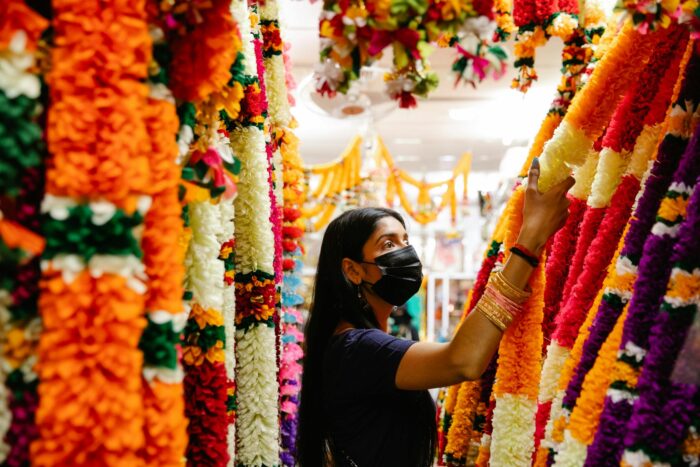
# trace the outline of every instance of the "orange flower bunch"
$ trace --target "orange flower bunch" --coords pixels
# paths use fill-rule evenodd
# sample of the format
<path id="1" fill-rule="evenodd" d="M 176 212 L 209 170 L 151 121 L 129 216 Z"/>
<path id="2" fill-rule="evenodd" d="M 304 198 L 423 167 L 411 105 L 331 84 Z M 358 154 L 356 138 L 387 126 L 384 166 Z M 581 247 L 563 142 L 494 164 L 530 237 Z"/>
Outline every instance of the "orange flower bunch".
<path id="1" fill-rule="evenodd" d="M 48 161 L 46 191 L 56 196 L 69 196 L 79 200 L 85 198 L 104 198 L 131 214 L 135 210 L 138 195 L 148 192 L 151 179 L 149 159 L 150 139 L 142 116 L 148 89 L 142 81 L 146 74 L 151 51 L 151 42 L 144 17 L 143 1 L 131 2 L 124 0 L 107 9 L 98 1 L 74 2 L 62 0 L 53 5 L 58 18 L 54 21 L 55 47 L 51 54 L 52 70 L 46 77 L 50 88 L 52 105 L 47 124 L 48 148 L 53 157 Z"/>
<path id="2" fill-rule="evenodd" d="M 242 47 L 239 33 L 230 11 L 230 0 L 179 0 L 173 3 L 170 18 L 178 23 L 169 41 L 173 55 L 170 71 L 171 80 L 170 87 L 177 98 L 193 102 L 206 100 L 212 93 L 223 90 L 231 78 L 230 69 Z"/>
<path id="3" fill-rule="evenodd" d="M 143 356 L 137 345 L 146 322 L 143 316 L 144 298 L 141 293 L 130 288 L 126 278 L 113 274 L 105 274 L 98 278 L 92 278 L 89 271 L 83 271 L 71 282 L 66 282 L 58 270 L 45 271 L 39 303 L 44 328 L 39 342 L 37 371 L 40 379 L 38 391 L 40 403 L 36 416 L 40 437 L 31 446 L 32 465 L 41 466 L 70 465 L 88 465 L 141 466 L 145 464 L 139 454 L 145 444 L 143 429 L 144 422 L 141 375 Z"/>

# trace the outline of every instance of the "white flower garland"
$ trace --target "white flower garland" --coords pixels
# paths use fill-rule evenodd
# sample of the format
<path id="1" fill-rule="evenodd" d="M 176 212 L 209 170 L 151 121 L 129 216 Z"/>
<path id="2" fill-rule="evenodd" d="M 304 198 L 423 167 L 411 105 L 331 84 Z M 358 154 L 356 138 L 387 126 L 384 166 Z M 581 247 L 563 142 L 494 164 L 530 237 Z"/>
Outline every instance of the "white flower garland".
<path id="1" fill-rule="evenodd" d="M 224 264 L 218 259 L 219 253 L 219 243 L 216 235 L 221 229 L 219 210 L 217 206 L 208 201 L 202 201 L 189 204 L 190 224 L 192 232 L 192 237 L 186 258 L 187 273 L 186 284 L 186 289 L 192 291 L 194 301 L 206 309 L 222 310 L 223 302 L 223 286 Z"/>
<path id="2" fill-rule="evenodd" d="M 279 466 L 279 423 L 276 339 L 275 329 L 262 322 L 236 331 L 236 376 L 238 409 L 236 420 L 236 466 Z M 236 274 L 259 271 L 272 275 L 274 271 L 274 235 L 270 221 L 271 201 L 269 196 L 268 167 L 264 133 L 261 129 L 251 126 L 236 129 L 230 133 L 231 147 L 241 162 L 241 171 L 238 184 L 238 195 L 235 201 L 236 259 Z M 231 5 L 232 14 L 239 26 L 243 41 L 245 73 L 257 77 L 256 60 L 249 23 L 249 12 L 244 1 L 236 0 Z"/>
<path id="3" fill-rule="evenodd" d="M 532 459 L 532 451 L 527 449 L 523 450 L 523 446 L 531 446 L 535 430 L 534 421 L 538 403 L 524 395 L 516 394 L 504 394 L 498 398 L 494 411 L 493 418 L 500 421 L 493 424 L 493 431 L 491 435 L 491 444 L 492 460 L 497 457 L 499 465 L 516 467 L 520 466 L 530 467 Z"/>

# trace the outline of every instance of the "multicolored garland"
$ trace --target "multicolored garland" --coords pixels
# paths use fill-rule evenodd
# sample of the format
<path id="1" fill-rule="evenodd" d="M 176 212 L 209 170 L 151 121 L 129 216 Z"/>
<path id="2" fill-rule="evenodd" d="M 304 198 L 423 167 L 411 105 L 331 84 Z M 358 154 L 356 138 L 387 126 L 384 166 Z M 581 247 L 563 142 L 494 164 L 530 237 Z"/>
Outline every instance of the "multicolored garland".
<path id="1" fill-rule="evenodd" d="M 547 394 L 541 394 L 541 401 L 545 404 L 553 398 L 553 393 L 565 362 L 569 357 L 577 335 L 602 283 L 607 266 L 614 255 L 614 247 L 618 242 L 628 218 L 640 184 L 640 180 L 654 151 L 648 142 L 658 139 L 658 126 L 671 100 L 671 95 L 678 71 L 678 65 L 685 48 L 678 45 L 682 38 L 682 31 L 677 30 L 675 36 L 663 35 L 655 46 L 652 58 L 642 74 L 645 85 L 642 89 L 633 87 L 618 107 L 601 142 L 602 150 L 587 209 L 584 216 L 568 278 L 562 294 L 561 307 L 556 319 L 556 325 L 543 369 L 541 385 Z M 649 115 L 648 135 L 640 136 L 643 124 Z M 642 144 L 638 151 L 632 151 L 638 136 Z M 547 418 L 542 415 L 540 422 L 542 427 Z M 558 413 L 560 407 L 553 407 L 554 414 Z M 668 81 L 663 86 L 659 87 L 665 77 Z M 674 57 L 670 50 L 678 50 Z"/>
<path id="2" fill-rule="evenodd" d="M 683 55 L 686 35 L 682 34 L 669 41 L 661 41 L 655 50 L 654 55 L 644 74 L 651 86 L 660 79 L 647 75 L 651 67 L 661 66 L 667 70 L 660 83 L 653 101 L 647 105 L 648 110 L 644 119 L 639 115 L 612 122 L 606 135 L 614 135 L 621 127 L 620 123 L 624 123 L 624 127 L 630 128 L 635 121 L 638 127 L 645 124 L 631 153 L 629 165 L 617 191 L 611 201 L 611 205 L 599 229 L 599 235 L 591 245 L 590 250 L 597 252 L 596 257 L 602 261 L 587 261 L 579 281 L 574 288 L 570 299 L 577 307 L 589 307 L 588 320 L 599 311 L 598 303 L 590 307 L 589 302 L 593 303 L 592 292 L 588 292 L 588 299 L 581 302 L 583 284 L 597 291 L 608 266 L 603 263 L 610 253 L 609 244 L 620 238 L 617 233 L 626 221 L 648 160 L 654 157 L 659 132 L 665 111 L 673 100 L 671 96 L 674 84 L 683 65 L 679 66 Z M 570 367 L 575 364 L 576 370 L 574 374 L 564 371 L 559 379 L 560 393 L 557 397 L 561 405 L 554 408 L 551 415 L 554 428 L 550 433 L 556 442 L 561 442 L 562 431 L 580 393 L 583 378 L 593 365 L 595 356 L 603 342 L 587 341 L 585 349 L 581 348 L 583 336 L 589 330 L 582 327 L 573 346 L 579 348 L 578 352 L 571 352 L 569 358 L 578 364 L 566 362 Z M 620 307 L 616 313 L 603 320 L 602 316 L 594 319 L 596 329 L 606 335 L 611 331 L 621 311 Z M 561 317 L 563 321 L 575 319 L 571 301 L 563 308 Z M 608 303 L 609 295 L 598 296 L 598 302 Z M 666 67 L 657 60 L 669 62 Z M 628 151 L 624 142 L 622 151 Z M 643 102 L 643 97 L 635 102 Z M 672 54 L 669 49 L 677 51 Z M 604 286 L 601 293 L 608 288 Z M 618 261 L 613 259 L 612 265 Z M 569 448 L 561 448 L 572 452 Z M 550 446 L 556 450 L 556 445 Z M 562 396 L 564 389 L 566 394 Z"/>
<path id="3" fill-rule="evenodd" d="M 320 63 L 316 71 L 318 92 L 331 96 L 338 92 L 346 93 L 360 77 L 362 67 L 370 66 L 381 57 L 386 48 L 391 47 L 393 54 L 393 68 L 384 78 L 387 92 L 403 109 L 417 106 L 416 96 L 425 97 L 439 85 L 437 75 L 431 71 L 428 59 L 432 43 L 456 48 L 459 55 L 452 69 L 457 73 L 457 82 L 464 80 L 472 84 L 482 81 L 491 71 L 497 77 L 502 75 L 506 53 L 498 46 L 492 44 L 489 37 L 493 29 L 493 4 L 488 0 L 471 1 L 421 0 L 412 2 L 403 0 L 376 0 L 365 1 L 325 1 L 319 25 L 321 44 Z"/>
<path id="4" fill-rule="evenodd" d="M 259 74 L 258 57 L 262 60 L 262 44 L 259 27 L 259 18 L 256 5 L 249 10 L 243 0 L 232 3 L 232 11 L 239 24 L 244 44 L 242 78 L 245 83 L 245 94 L 239 118 L 231 122 L 230 131 L 231 147 L 241 162 L 238 196 L 235 201 L 235 226 L 236 232 L 235 265 L 236 317 L 236 399 L 237 405 L 236 428 L 237 465 L 279 465 L 278 396 L 279 392 L 275 324 L 277 296 L 275 277 L 275 253 L 269 173 L 270 163 L 267 156 L 265 135 L 263 131 L 267 110 L 267 101 L 264 91 L 263 76 Z"/>
<path id="5" fill-rule="evenodd" d="M 39 231 L 39 206 L 43 189 L 42 185 L 44 148 L 42 140 L 42 131 L 38 123 L 41 113 L 40 101 L 42 92 L 37 59 L 40 53 L 40 37 L 47 25 L 47 21 L 22 2 L 12 0 L 0 6 L 0 154 L 0 193 L 3 209 L 0 213 L 0 268 L 4 272 L 0 283 L 0 407 L 0 464 L 12 466 L 29 464 L 29 446 L 37 433 L 34 420 L 37 403 L 36 387 L 38 382 L 34 367 L 36 360 L 36 346 L 41 328 L 37 310 L 38 284 L 40 273 L 38 256 L 43 250 L 43 240 L 35 233 Z"/>
<path id="6" fill-rule="evenodd" d="M 485 465 L 488 461 L 490 454 L 491 415 L 494 403 L 490 396 L 495 374 L 496 364 L 494 360 L 482 378 L 480 398 L 476 407 L 462 395 L 467 393 L 450 387 L 444 414 L 445 424 L 442 428 L 447 437 L 445 459 L 451 465 L 471 464 L 474 460 L 472 455 L 467 455 L 467 446 L 478 447 L 477 456 L 479 465 Z M 540 154 L 545 143 L 551 137 L 567 111 L 570 101 L 577 91 L 580 77 L 590 55 L 585 55 L 574 60 L 569 52 L 566 48 L 563 53 L 564 73 L 555 98 L 537 134 L 519 176 L 524 177 L 532 159 Z M 495 264 L 503 260 L 497 260 L 505 232 L 505 224 L 514 206 L 512 197 L 499 221 L 489 250 L 480 270 L 474 287 L 471 292 L 467 312 L 478 300 L 489 275 Z M 471 443 L 463 438 L 465 418 L 454 419 L 453 414 L 451 397 L 457 398 L 453 404 L 466 414 L 476 410 L 474 430 Z M 593 172 L 584 170 L 586 166 L 591 167 L 590 163 L 585 165 L 577 173 L 577 188 L 585 194 L 590 188 Z M 545 314 L 544 330 L 547 331 L 551 314 Z M 572 221 L 565 230 L 573 228 L 578 222 Z M 598 48 L 597 52 L 601 57 L 605 48 Z M 570 221 L 576 217 L 570 216 Z"/>
<path id="7" fill-rule="evenodd" d="M 693 147 L 687 147 L 665 199 L 661 203 L 657 216 L 657 221 L 645 243 L 638 269 L 638 277 L 634 293 L 630 301 L 628 316 L 624 326 L 618 359 L 613 369 L 612 382 L 609 387 L 604 409 L 600 419 L 600 427 L 588 452 L 586 465 L 595 465 L 603 459 L 621 459 L 623 448 L 622 440 L 627 432 L 626 427 L 637 398 L 637 382 L 649 344 L 649 334 L 673 267 L 669 260 L 670 252 L 685 214 L 686 205 L 700 168 Z M 669 144 L 669 150 L 682 152 L 700 120 L 697 108 L 699 99 L 697 87 L 690 84 L 697 82 L 700 64 L 695 53 L 691 58 L 686 69 L 685 81 L 677 102 L 671 112 L 667 139 L 674 142 Z"/>
<path id="8" fill-rule="evenodd" d="M 31 446 L 32 465 L 80 465 L 85 463 L 143 465 L 141 454 L 145 448 L 142 376 L 143 355 L 137 344 L 146 325 L 145 308 L 146 279 L 139 234 L 151 202 L 150 194 L 153 178 L 150 168 L 151 142 L 147 129 L 148 90 L 145 81 L 152 48 L 143 1 L 105 5 L 96 1 L 79 2 L 58 0 L 53 2 L 55 45 L 51 52 L 51 70 L 47 77 L 51 99 L 47 127 L 48 148 L 51 155 L 47 163 L 46 192 L 42 207 L 46 240 L 39 306 L 44 327 L 38 347 L 39 405 L 36 416 L 40 436 Z"/>

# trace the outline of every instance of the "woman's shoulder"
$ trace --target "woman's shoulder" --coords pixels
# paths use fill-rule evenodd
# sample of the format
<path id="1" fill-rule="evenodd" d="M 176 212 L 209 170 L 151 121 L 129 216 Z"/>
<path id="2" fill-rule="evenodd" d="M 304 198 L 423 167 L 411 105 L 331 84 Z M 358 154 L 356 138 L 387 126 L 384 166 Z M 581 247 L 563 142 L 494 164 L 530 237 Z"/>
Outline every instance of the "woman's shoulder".
<path id="1" fill-rule="evenodd" d="M 392 353 L 397 351 L 402 352 L 408 349 L 414 342 L 397 338 L 388 334 L 380 329 L 351 329 L 335 336 L 334 337 L 331 347 L 346 353 L 367 352 L 371 354 L 385 350 L 391 351 Z"/>

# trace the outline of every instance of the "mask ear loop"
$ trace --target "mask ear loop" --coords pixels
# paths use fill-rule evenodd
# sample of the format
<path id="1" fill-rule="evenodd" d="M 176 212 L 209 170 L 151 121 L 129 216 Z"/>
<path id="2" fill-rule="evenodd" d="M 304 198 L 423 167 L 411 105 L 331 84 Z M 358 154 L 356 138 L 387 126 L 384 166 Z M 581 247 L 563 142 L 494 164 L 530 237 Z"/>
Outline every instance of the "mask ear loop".
<path id="1" fill-rule="evenodd" d="M 357 295 L 358 299 L 362 308 L 364 312 L 369 313 L 373 313 L 373 311 L 371 307 L 362 293 L 361 287 L 361 283 L 356 285 Z"/>

